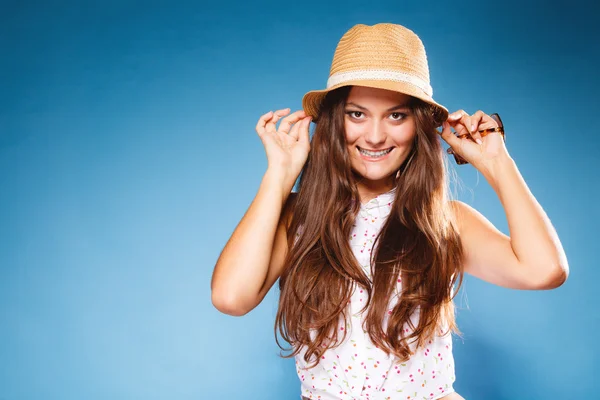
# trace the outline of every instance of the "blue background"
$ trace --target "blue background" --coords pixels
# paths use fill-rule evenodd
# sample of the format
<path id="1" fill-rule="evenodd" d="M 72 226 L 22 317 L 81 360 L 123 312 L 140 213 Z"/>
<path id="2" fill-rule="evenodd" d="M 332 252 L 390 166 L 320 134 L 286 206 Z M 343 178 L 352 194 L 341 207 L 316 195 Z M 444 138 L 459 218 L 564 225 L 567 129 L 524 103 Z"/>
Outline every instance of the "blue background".
<path id="1" fill-rule="evenodd" d="M 435 98 L 450 109 L 501 113 L 507 130 L 507 145 L 527 183 L 555 225 L 568 256 L 571 272 L 568 282 L 557 290 L 532 292 L 503 289 L 469 276 L 457 299 L 459 325 L 466 337 L 455 340 L 456 390 L 467 399 L 569 399 L 598 397 L 598 335 L 600 324 L 598 293 L 599 157 L 598 106 L 599 30 L 593 2 L 402 2 L 308 1 L 295 3 L 107 2 L 3 2 L 0 24 L 0 399 L 298 399 L 300 391 L 293 360 L 279 358 L 272 330 L 278 292 L 274 288 L 260 305 L 242 319 L 221 314 L 210 303 L 210 277 L 220 251 L 253 199 L 267 164 L 264 149 L 254 129 L 258 116 L 270 110 L 288 107 L 298 110 L 305 91 L 324 88 L 335 46 L 345 31 L 356 23 L 401 23 L 419 34 L 427 49 Z M 496 195 L 472 166 L 455 166 L 460 185 L 456 196 L 484 213 L 501 231 L 508 233 L 505 215 Z"/>

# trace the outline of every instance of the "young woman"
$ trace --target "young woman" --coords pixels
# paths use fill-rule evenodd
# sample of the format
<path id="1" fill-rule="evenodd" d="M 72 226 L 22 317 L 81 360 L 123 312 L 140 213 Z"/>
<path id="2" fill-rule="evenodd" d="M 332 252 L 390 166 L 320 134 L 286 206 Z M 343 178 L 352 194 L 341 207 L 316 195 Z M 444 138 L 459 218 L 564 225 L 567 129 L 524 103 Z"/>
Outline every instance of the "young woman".
<path id="1" fill-rule="evenodd" d="M 353 27 L 341 38 L 335 53 L 326 90 L 309 91 L 303 98 L 303 109 L 290 114 L 289 108 L 260 116 L 256 130 L 265 147 L 269 165 L 256 196 L 219 257 L 212 278 L 212 302 L 218 310 L 233 315 L 243 315 L 258 305 L 278 278 L 281 292 L 275 330 L 292 346 L 303 399 L 461 399 L 452 386 L 455 380 L 451 332 L 460 333 L 455 324 L 453 300 L 465 272 L 494 284 L 514 289 L 552 289 L 562 284 L 568 276 L 568 266 L 562 246 L 548 218 L 527 187 L 505 146 L 502 121 L 479 110 L 471 115 L 462 110 L 450 113 L 433 99 L 423 42 L 409 29 L 395 24 L 358 25 Z M 446 166 L 440 136 L 448 143 L 458 163 L 470 163 L 482 173 L 498 195 L 507 215 L 511 237 L 504 235 L 470 205 L 448 199 Z M 311 120 L 317 125 L 310 141 L 309 126 Z M 290 193 L 299 176 L 299 192 Z"/>

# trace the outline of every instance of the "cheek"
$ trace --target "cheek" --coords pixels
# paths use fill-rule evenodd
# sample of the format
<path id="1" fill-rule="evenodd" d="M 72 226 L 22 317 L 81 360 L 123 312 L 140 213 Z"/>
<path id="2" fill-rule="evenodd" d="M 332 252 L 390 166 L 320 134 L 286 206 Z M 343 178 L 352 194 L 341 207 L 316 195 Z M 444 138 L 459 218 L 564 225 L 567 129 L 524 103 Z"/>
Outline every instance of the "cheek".
<path id="1" fill-rule="evenodd" d="M 391 144 L 400 147 L 404 147 L 411 146 L 416 135 L 416 130 L 414 124 L 406 125 L 394 127 L 394 126 L 387 128 L 388 136 L 389 134 L 388 140 Z M 356 124 L 346 123 L 345 126 L 345 134 L 347 145 L 350 146 L 356 145 L 363 134 L 363 130 L 364 128 Z"/>
<path id="2" fill-rule="evenodd" d="M 411 147 L 417 134 L 414 124 L 406 124 L 392 131 L 390 135 L 393 142 L 399 147 Z"/>
<path id="3" fill-rule="evenodd" d="M 400 147 L 410 147 L 414 141 L 416 134 L 416 132 L 404 131 L 405 132 L 401 132 L 393 137 L 393 140 L 396 145 Z"/>
<path id="4" fill-rule="evenodd" d="M 357 141 L 360 136 L 360 128 L 353 124 L 346 123 L 345 126 L 345 133 L 346 141 L 348 145 L 352 145 Z"/>
<path id="5" fill-rule="evenodd" d="M 416 136 L 416 128 L 413 121 L 411 119 L 397 129 L 392 133 L 394 141 L 400 145 L 411 145 L 414 140 Z"/>

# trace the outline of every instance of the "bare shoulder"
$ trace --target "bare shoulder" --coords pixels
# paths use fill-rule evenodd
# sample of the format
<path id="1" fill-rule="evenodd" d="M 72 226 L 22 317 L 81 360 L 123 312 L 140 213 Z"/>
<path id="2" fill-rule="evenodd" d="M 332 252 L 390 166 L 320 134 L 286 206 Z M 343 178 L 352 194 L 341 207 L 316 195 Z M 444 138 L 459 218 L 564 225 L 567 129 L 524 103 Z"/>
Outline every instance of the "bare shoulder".
<path id="1" fill-rule="evenodd" d="M 452 207 L 455 213 L 455 218 L 463 249 L 464 258 L 463 263 L 465 272 L 480 279 L 495 285 L 511 289 L 530 290 L 545 289 L 555 287 L 546 283 L 547 279 L 530 273 L 528 268 L 518 259 L 512 247 L 512 242 L 510 237 L 502 232 L 488 219 L 473 207 L 461 201 L 451 201 Z"/>
<path id="2" fill-rule="evenodd" d="M 463 238 L 465 238 L 470 231 L 483 229 L 499 232 L 491 222 L 477 210 L 469 204 L 459 200 L 449 200 L 450 209 L 456 222 L 459 233 L 464 233 Z"/>
<path id="3" fill-rule="evenodd" d="M 493 235 L 500 239 L 504 240 L 509 239 L 506 235 L 502 234 L 487 218 L 472 206 L 459 200 L 449 200 L 450 210 L 452 211 L 454 220 L 456 221 L 459 232 L 463 238 L 472 239 L 477 238 L 479 234 Z"/>
<path id="4" fill-rule="evenodd" d="M 458 231 L 460 232 L 462 227 L 465 222 L 465 214 L 469 212 L 468 208 L 470 208 L 470 206 L 463 202 L 459 200 L 449 200 L 448 203 L 450 211 L 452 215 L 453 220 L 456 222 Z"/>

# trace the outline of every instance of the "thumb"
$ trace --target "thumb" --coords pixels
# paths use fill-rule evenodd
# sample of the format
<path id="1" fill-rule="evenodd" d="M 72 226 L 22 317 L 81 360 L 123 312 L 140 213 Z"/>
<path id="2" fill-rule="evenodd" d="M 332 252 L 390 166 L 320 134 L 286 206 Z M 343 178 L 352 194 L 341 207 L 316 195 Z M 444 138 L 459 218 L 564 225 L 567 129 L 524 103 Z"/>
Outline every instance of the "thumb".
<path id="1" fill-rule="evenodd" d="M 446 121 L 444 121 L 442 125 L 442 130 L 440 134 L 445 141 L 452 147 L 457 148 L 455 147 L 459 147 L 460 143 L 460 139 L 459 139 L 452 133 L 450 124 Z"/>
<path id="2" fill-rule="evenodd" d="M 303 126 L 301 128 L 301 132 L 299 136 L 299 141 L 306 145 L 309 144 L 310 140 L 310 122 L 312 121 L 312 117 L 309 117 L 302 121 Z"/>

